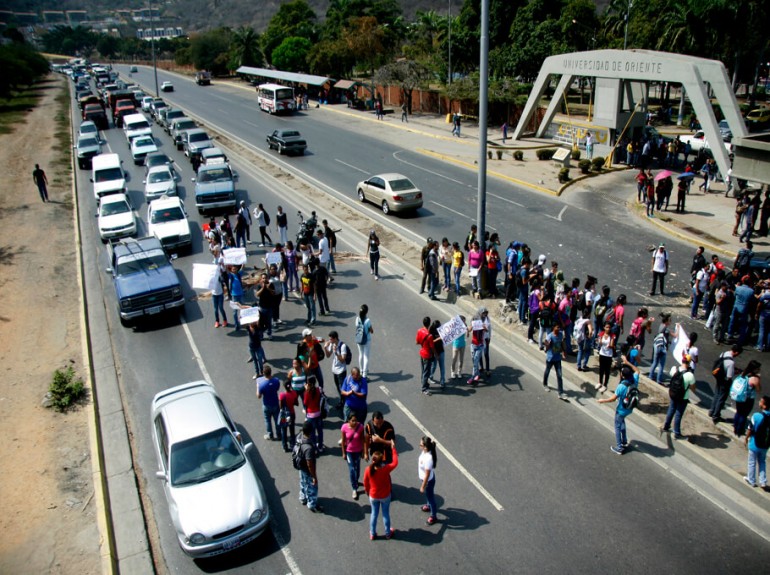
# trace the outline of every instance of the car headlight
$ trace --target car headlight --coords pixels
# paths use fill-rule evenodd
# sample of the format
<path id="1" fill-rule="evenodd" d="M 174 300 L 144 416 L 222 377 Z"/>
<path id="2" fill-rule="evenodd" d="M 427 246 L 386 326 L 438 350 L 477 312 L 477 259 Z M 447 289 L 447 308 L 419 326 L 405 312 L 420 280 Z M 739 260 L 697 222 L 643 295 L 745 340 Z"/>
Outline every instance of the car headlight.
<path id="1" fill-rule="evenodd" d="M 195 533 L 191 535 L 188 537 L 190 544 L 195 545 L 200 545 L 204 543 L 206 539 L 204 535 L 200 533 Z"/>
<path id="2" fill-rule="evenodd" d="M 124 299 L 122 300 L 121 301 L 121 308 L 124 309 L 130 309 L 130 300 L 128 299 Z"/>
<path id="3" fill-rule="evenodd" d="M 256 509 L 251 515 L 249 519 L 250 524 L 255 524 L 259 522 L 264 516 L 264 512 L 263 509 Z"/>
<path id="4" fill-rule="evenodd" d="M 180 296 L 181 294 L 181 287 L 179 286 L 175 286 L 172 292 L 174 296 Z"/>

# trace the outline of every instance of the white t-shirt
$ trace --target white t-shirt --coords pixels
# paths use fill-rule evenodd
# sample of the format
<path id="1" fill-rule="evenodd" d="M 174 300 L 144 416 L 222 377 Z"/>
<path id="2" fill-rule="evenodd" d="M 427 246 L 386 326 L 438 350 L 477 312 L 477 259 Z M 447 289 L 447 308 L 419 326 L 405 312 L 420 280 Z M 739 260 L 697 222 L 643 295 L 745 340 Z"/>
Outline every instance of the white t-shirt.
<path id="1" fill-rule="evenodd" d="M 319 242 L 319 260 L 322 264 L 329 262 L 330 258 L 329 242 L 327 237 L 322 237 Z"/>
<path id="2" fill-rule="evenodd" d="M 659 273 L 666 273 L 667 269 L 668 255 L 665 249 L 661 252 L 659 248 L 655 253 L 653 257 L 653 271 Z"/>
<path id="3" fill-rule="evenodd" d="M 418 473 L 420 481 L 423 481 L 428 472 L 428 481 L 434 479 L 433 460 L 432 454 L 428 451 L 429 452 L 422 452 L 418 460 Z"/>
<path id="4" fill-rule="evenodd" d="M 345 351 L 348 345 L 343 342 L 339 342 L 337 346 L 331 345 L 329 349 L 333 350 L 331 355 L 332 361 L 332 366 L 331 368 L 333 373 L 338 375 L 346 372 L 346 365 L 344 361 Z M 337 353 L 343 356 L 343 360 L 340 360 L 337 355 Z"/>
<path id="5" fill-rule="evenodd" d="M 702 268 L 696 275 L 696 280 L 699 293 L 704 293 L 708 290 L 708 286 L 710 277 L 709 273 Z"/>

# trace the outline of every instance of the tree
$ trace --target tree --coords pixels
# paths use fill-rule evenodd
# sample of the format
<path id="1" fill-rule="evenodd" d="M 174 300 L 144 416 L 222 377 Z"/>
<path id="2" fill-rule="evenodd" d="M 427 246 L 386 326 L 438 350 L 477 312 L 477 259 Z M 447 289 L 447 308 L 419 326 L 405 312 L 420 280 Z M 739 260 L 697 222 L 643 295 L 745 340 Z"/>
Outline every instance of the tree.
<path id="1" fill-rule="evenodd" d="M 352 54 L 356 55 L 358 63 L 363 63 L 374 75 L 374 69 L 384 58 L 386 52 L 385 47 L 385 32 L 374 17 L 361 17 L 351 18 L 349 25 L 344 32 L 344 38 Z"/>
<path id="2" fill-rule="evenodd" d="M 399 60 L 401 61 L 386 65 L 378 69 L 374 76 L 375 83 L 383 85 L 399 85 L 403 100 L 406 104 L 411 115 L 411 110 L 412 94 L 414 89 L 427 83 L 433 76 L 430 70 L 425 66 L 419 62 L 412 60 Z"/>
<path id="3" fill-rule="evenodd" d="M 230 67 L 233 71 L 241 66 L 261 66 L 263 62 L 263 58 L 259 45 L 260 40 L 258 35 L 252 27 L 248 26 L 241 26 L 232 33 Z"/>
<path id="4" fill-rule="evenodd" d="M 119 51 L 121 44 L 120 39 L 110 34 L 101 34 L 96 43 L 96 49 L 102 58 L 113 59 Z"/>
<path id="5" fill-rule="evenodd" d="M 271 58 L 274 66 L 279 69 L 291 72 L 299 72 L 307 70 L 307 57 L 311 50 L 313 45 L 307 38 L 299 37 L 290 37 L 285 39 L 278 47 L 274 49 Z"/>
<path id="6" fill-rule="evenodd" d="M 314 74 L 325 75 L 336 78 L 344 78 L 349 76 L 355 64 L 355 57 L 344 39 L 337 39 L 335 40 L 323 40 L 316 44 L 314 49 L 309 53 L 307 59 L 310 72 Z"/>
<path id="7" fill-rule="evenodd" d="M 275 65 L 272 61 L 272 53 L 286 38 L 293 37 L 305 38 L 313 44 L 318 38 L 315 13 L 305 0 L 294 0 L 281 5 L 278 11 L 271 20 L 261 38 L 262 50 L 269 62 Z"/>
<path id="8" fill-rule="evenodd" d="M 49 72 L 49 65 L 46 59 L 27 44 L 18 42 L 13 42 L 5 45 L 0 45 L 0 68 L 3 72 L 0 76 L 0 97 L 9 97 L 13 91 L 23 86 L 31 85 Z"/>
<path id="9" fill-rule="evenodd" d="M 192 62 L 197 69 L 202 70 L 209 70 L 216 75 L 228 73 L 231 31 L 227 28 L 221 28 L 200 34 L 191 38 L 190 53 Z"/>

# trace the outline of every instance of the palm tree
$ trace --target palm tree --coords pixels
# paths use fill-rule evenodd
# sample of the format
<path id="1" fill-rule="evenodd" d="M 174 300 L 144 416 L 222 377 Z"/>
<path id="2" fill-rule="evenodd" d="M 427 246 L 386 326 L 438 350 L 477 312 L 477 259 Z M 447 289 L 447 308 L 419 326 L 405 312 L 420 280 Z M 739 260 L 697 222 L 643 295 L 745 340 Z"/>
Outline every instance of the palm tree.
<path id="1" fill-rule="evenodd" d="M 231 48 L 233 52 L 233 62 L 236 68 L 242 66 L 257 66 L 262 64 L 262 55 L 259 46 L 259 36 L 252 27 L 243 25 L 232 33 Z"/>

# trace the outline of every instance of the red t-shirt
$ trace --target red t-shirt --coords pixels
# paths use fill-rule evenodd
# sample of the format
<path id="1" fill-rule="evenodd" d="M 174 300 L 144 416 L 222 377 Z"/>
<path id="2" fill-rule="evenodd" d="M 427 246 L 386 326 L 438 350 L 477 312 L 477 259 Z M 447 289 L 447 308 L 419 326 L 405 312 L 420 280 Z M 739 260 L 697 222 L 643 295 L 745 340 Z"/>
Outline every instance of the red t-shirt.
<path id="1" fill-rule="evenodd" d="M 421 346 L 420 351 L 420 357 L 424 359 L 429 359 L 433 357 L 433 339 L 428 329 L 423 327 L 418 330 L 416 337 L 416 343 Z"/>
<path id="2" fill-rule="evenodd" d="M 315 417 L 320 415 L 321 407 L 320 409 L 321 396 L 320 389 L 316 386 L 312 391 L 306 390 L 304 394 L 304 402 L 306 413 L 308 417 Z"/>
<path id="3" fill-rule="evenodd" d="M 296 391 L 290 390 L 292 391 L 285 391 L 279 394 L 279 407 L 286 407 L 291 410 L 292 415 L 296 414 L 294 408 L 296 404 L 297 406 L 298 396 Z"/>
<path id="4" fill-rule="evenodd" d="M 394 448 L 392 451 L 393 457 L 393 461 L 376 469 L 375 473 L 371 474 L 371 466 L 367 466 L 364 475 L 364 485 L 367 495 L 373 499 L 384 499 L 391 495 L 391 481 L 390 474 L 398 466 L 398 456 L 397 452 Z"/>

